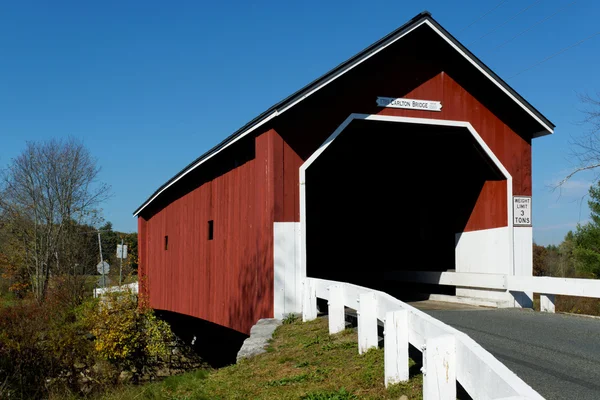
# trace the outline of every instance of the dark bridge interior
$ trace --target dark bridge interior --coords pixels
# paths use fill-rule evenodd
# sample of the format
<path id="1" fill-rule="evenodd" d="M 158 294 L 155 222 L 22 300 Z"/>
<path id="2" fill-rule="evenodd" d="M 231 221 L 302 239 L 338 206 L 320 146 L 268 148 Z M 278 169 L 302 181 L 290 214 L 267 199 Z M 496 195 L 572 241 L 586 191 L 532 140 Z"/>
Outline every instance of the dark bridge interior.
<path id="1" fill-rule="evenodd" d="M 309 277 L 346 281 L 389 292 L 406 300 L 408 293 L 440 293 L 453 294 L 455 288 L 432 285 L 401 285 L 397 282 L 386 282 L 384 275 L 385 270 L 410 270 L 447 271 L 455 268 L 455 234 L 463 232 L 486 180 L 503 180 L 504 178 L 466 129 L 462 128 L 366 121 L 353 121 L 306 170 L 307 272 Z"/>
<path id="2" fill-rule="evenodd" d="M 244 341 L 248 336 L 229 328 L 198 318 L 164 310 L 155 310 L 158 317 L 168 322 L 173 332 L 182 342 L 191 347 L 194 352 L 206 363 L 213 368 L 219 368 L 236 363 L 236 356 Z"/>

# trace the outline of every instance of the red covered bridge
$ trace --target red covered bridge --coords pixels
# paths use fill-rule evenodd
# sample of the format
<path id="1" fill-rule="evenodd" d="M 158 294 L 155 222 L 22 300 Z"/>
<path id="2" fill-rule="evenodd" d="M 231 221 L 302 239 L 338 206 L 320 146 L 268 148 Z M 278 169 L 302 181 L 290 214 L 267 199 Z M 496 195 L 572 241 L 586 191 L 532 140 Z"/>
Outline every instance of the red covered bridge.
<path id="1" fill-rule="evenodd" d="M 392 291 L 402 283 L 392 278 L 402 271 L 449 271 L 531 276 L 532 271 L 531 184 L 531 139 L 552 133 L 554 125 L 472 54 L 427 13 L 423 13 L 254 119 L 159 187 L 134 213 L 138 217 L 141 290 L 148 296 L 150 307 L 192 316 L 247 334 L 257 319 L 301 311 L 301 289 L 304 276 L 352 282 L 376 289 Z M 505 290 L 456 288 L 442 296 L 467 299 L 471 302 L 509 307 L 530 302 L 530 293 L 511 294 Z"/>

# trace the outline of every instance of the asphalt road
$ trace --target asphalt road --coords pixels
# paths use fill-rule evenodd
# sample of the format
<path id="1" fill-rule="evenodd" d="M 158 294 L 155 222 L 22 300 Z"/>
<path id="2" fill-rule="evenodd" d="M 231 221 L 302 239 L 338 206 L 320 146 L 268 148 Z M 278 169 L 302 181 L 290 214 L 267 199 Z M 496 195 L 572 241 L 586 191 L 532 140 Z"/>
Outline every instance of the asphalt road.
<path id="1" fill-rule="evenodd" d="M 423 308 L 424 311 L 469 335 L 537 391 L 547 399 L 600 400 L 600 319 L 560 314 L 545 314 L 530 310 L 506 309 L 483 310 L 479 309 L 451 310 L 435 310 Z"/>

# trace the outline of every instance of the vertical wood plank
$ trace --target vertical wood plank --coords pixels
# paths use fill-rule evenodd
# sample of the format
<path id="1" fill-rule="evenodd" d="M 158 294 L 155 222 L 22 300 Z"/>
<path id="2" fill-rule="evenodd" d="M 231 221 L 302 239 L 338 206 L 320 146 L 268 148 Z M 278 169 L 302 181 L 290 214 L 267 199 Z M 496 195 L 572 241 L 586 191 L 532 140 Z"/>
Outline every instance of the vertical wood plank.
<path id="1" fill-rule="evenodd" d="M 377 301 L 375 293 L 371 292 L 372 293 L 364 293 L 359 295 L 358 326 L 358 342 L 359 354 L 363 354 L 371 348 L 378 348 L 377 308 Z"/>
<path id="2" fill-rule="evenodd" d="M 311 321 L 317 318 L 317 305 L 316 288 L 313 281 L 308 278 L 304 280 L 303 287 L 303 295 L 302 308 L 303 322 Z"/>
<path id="3" fill-rule="evenodd" d="M 384 325 L 384 354 L 385 386 L 392 384 L 408 381 L 409 377 L 409 356 L 408 351 L 409 347 L 408 330 L 408 310 L 398 310 L 396 311 L 390 311 L 386 313 L 386 319 Z"/>
<path id="4" fill-rule="evenodd" d="M 426 339 L 426 344 L 423 353 L 423 400 L 455 400 L 457 392 L 456 387 L 456 361 L 455 338 L 451 335 L 442 335 L 442 336 Z"/>
<path id="5" fill-rule="evenodd" d="M 343 331 L 345 328 L 345 318 L 344 295 L 344 284 L 337 284 L 328 287 L 329 294 L 328 309 L 328 317 L 329 333 L 334 334 Z"/>
<path id="6" fill-rule="evenodd" d="M 542 312 L 555 313 L 555 295 L 551 294 L 540 294 L 540 311 Z"/>

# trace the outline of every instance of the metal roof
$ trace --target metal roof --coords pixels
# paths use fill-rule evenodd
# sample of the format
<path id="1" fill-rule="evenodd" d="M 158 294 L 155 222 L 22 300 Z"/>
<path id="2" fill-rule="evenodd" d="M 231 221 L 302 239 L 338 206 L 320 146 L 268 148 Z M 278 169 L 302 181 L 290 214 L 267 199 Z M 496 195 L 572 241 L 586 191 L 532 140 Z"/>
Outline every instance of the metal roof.
<path id="1" fill-rule="evenodd" d="M 226 147 L 291 107 L 350 68 L 397 39 L 425 22 L 451 44 L 486 75 L 534 118 L 538 121 L 543 129 L 533 137 L 537 137 L 552 133 L 555 125 L 544 116 L 456 39 L 435 20 L 427 10 L 417 15 L 400 27 L 344 62 L 291 95 L 271 107 L 243 126 L 216 146 L 205 153 L 189 164 L 155 191 L 143 204 L 134 211 L 133 215 L 136 216 L 165 190 L 191 171 Z"/>

